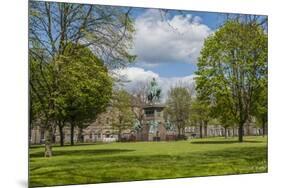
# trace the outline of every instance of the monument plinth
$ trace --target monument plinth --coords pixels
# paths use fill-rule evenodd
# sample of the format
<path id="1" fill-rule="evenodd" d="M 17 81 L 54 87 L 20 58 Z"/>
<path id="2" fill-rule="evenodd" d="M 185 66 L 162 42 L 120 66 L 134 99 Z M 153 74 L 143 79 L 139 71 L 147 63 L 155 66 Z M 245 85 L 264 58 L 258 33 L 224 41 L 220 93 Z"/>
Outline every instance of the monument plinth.
<path id="1" fill-rule="evenodd" d="M 134 126 L 137 133 L 137 136 L 138 140 L 147 141 L 156 141 L 173 140 L 168 136 L 172 136 L 171 135 L 167 133 L 173 132 L 172 128 L 173 126 L 165 121 L 164 114 L 165 105 L 160 102 L 161 93 L 161 89 L 158 85 L 155 79 L 156 78 L 153 78 L 148 87 L 147 94 L 147 101 L 148 101 L 146 105 L 142 107 L 143 112 L 144 116 L 143 123 L 141 126 L 140 122 L 136 122 Z"/>

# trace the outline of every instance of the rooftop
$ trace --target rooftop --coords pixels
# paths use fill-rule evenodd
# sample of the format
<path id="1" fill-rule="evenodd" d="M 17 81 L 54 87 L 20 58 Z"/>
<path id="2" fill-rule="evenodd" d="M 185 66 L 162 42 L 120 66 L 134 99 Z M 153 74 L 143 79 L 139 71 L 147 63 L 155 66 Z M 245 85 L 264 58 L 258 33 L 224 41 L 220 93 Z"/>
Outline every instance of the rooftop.
<path id="1" fill-rule="evenodd" d="M 165 108 L 165 105 L 163 104 L 148 104 L 143 107 L 144 109 L 151 108 Z"/>

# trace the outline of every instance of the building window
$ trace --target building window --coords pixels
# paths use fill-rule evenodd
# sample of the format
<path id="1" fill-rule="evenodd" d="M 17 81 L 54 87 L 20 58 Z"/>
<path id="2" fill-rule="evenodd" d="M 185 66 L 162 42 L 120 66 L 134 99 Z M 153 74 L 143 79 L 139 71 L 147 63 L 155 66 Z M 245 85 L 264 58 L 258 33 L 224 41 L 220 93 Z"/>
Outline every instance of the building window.
<path id="1" fill-rule="evenodd" d="M 154 110 L 145 110 L 146 117 L 153 117 L 154 115 Z"/>
<path id="2" fill-rule="evenodd" d="M 109 138 L 110 136 L 110 132 L 108 131 L 106 131 L 106 138 Z"/>

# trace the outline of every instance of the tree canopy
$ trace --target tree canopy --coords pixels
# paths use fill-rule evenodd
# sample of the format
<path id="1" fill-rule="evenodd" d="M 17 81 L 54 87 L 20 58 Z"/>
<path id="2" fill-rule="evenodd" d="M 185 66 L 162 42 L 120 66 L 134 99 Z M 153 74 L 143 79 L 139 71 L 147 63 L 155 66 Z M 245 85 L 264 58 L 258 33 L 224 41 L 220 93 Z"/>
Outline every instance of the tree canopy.
<path id="1" fill-rule="evenodd" d="M 191 97 L 189 92 L 187 88 L 179 86 L 175 86 L 177 87 L 172 87 L 168 93 L 168 98 L 166 104 L 165 113 L 166 119 L 177 127 L 178 132 L 178 136 L 182 136 L 184 132 L 184 128 L 189 124 L 191 100 Z"/>
<path id="2" fill-rule="evenodd" d="M 238 21 L 228 21 L 217 31 L 205 40 L 204 45 L 199 58 L 198 68 L 196 80 L 196 89 L 198 97 L 203 100 L 208 101 L 218 116 L 227 116 L 239 125 L 239 141 L 243 141 L 243 125 L 249 118 L 250 114 L 254 111 L 255 103 L 259 102 L 260 93 L 268 88 L 262 86 L 267 77 L 267 36 L 265 32 L 258 24 L 252 23 L 241 23 Z"/>
<path id="3" fill-rule="evenodd" d="M 123 90 L 118 90 L 114 92 L 111 102 L 111 106 L 112 122 L 112 128 L 116 130 L 118 134 L 119 140 L 121 140 L 121 132 L 127 129 L 132 129 L 134 124 L 135 118 L 133 111 L 131 107 L 131 96 L 127 91 Z"/>
<path id="4" fill-rule="evenodd" d="M 108 74 L 107 68 L 104 65 L 88 48 L 78 46 L 73 44 L 69 44 L 63 55 L 58 56 L 54 61 L 47 64 L 42 69 L 42 65 L 35 59 L 31 59 L 31 74 L 30 81 L 33 107 L 37 112 L 41 112 L 41 118 L 48 122 L 42 125 L 46 128 L 52 128 L 56 121 L 64 120 L 70 123 L 76 123 L 76 125 L 81 125 L 86 122 L 95 119 L 98 114 L 104 111 L 111 97 L 112 89 L 112 80 Z"/>
<path id="5" fill-rule="evenodd" d="M 129 53 L 129 49 L 131 48 L 132 35 L 134 31 L 133 22 L 130 16 L 131 9 L 127 8 L 108 6 L 91 5 L 68 3 L 31 1 L 30 4 L 29 29 L 29 42 L 30 48 L 35 48 L 34 43 L 40 44 L 40 48 L 44 51 L 47 57 L 52 58 L 56 57 L 59 54 L 63 54 L 69 43 L 79 44 L 85 47 L 88 47 L 94 51 L 96 56 L 100 59 L 109 67 L 118 67 L 126 66 L 126 63 L 134 61 L 135 56 Z M 31 51 L 32 55 L 36 55 L 34 51 Z M 47 61 L 46 57 L 44 60 Z"/>
<path id="6" fill-rule="evenodd" d="M 133 22 L 130 15 L 131 8 L 113 7 L 107 7 L 96 5 L 88 5 L 68 3 L 46 2 L 30 1 L 29 32 L 30 91 L 31 101 L 31 123 L 37 122 L 40 118 L 40 126 L 45 129 L 45 156 L 52 156 L 51 141 L 53 129 L 56 125 L 66 121 L 70 123 L 72 127 L 72 134 L 74 126 L 83 126 L 87 121 L 95 119 L 97 115 L 105 109 L 111 97 L 113 83 L 108 73 L 109 69 L 124 67 L 135 59 L 135 55 L 130 54 L 130 50 L 132 43 L 132 38 L 134 31 Z"/>

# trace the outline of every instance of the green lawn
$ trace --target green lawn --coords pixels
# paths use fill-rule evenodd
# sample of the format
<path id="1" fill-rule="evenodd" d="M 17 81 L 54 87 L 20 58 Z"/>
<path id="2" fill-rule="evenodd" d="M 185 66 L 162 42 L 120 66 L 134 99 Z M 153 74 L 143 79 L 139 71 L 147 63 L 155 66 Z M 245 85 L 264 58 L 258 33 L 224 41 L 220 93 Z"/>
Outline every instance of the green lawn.
<path id="1" fill-rule="evenodd" d="M 45 186 L 69 184 L 79 184 L 109 182 L 139 180 L 173 178 L 203 176 L 250 173 L 254 173 L 267 172 L 267 139 L 260 137 L 245 137 L 245 143 L 240 143 L 236 142 L 237 138 L 231 138 L 227 139 L 221 138 L 195 139 L 187 141 L 167 142 L 149 142 L 117 143 L 88 145 L 57 147 L 53 147 L 53 158 L 43 158 L 44 147 L 32 147 L 30 150 L 30 186 Z"/>

